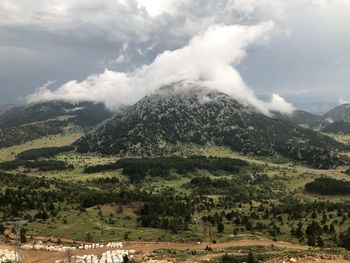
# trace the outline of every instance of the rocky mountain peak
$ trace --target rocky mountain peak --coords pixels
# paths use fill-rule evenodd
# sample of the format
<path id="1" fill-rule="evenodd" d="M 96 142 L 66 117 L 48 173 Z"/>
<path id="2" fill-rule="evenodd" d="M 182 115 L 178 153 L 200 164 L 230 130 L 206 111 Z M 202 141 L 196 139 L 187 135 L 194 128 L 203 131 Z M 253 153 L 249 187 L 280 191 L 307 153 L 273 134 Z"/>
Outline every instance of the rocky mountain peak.
<path id="1" fill-rule="evenodd" d="M 169 149 L 180 143 L 200 145 L 216 145 L 229 147 L 233 150 L 249 154 L 271 156 L 279 154 L 291 159 L 300 160 L 312 165 L 332 166 L 339 161 L 337 155 L 332 151 L 345 146 L 330 138 L 313 131 L 302 128 L 287 121 L 266 116 L 247 106 L 243 105 L 229 96 L 214 90 L 196 86 L 184 89 L 174 86 L 165 87 L 150 95 L 145 97 L 135 104 L 120 111 L 78 142 L 77 147 L 80 152 L 100 152 L 106 154 L 117 154 L 126 155 L 149 156 L 169 154 Z"/>

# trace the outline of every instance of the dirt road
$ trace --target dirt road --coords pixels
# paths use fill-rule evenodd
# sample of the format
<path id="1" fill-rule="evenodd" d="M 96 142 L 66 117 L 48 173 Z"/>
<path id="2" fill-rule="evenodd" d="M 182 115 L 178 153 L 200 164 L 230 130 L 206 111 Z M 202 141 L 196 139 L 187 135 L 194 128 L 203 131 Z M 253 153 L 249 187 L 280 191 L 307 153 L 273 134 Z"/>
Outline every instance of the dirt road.
<path id="1" fill-rule="evenodd" d="M 135 250 L 140 255 L 146 255 L 154 251 L 159 249 L 192 250 L 203 250 L 209 244 L 205 243 L 201 244 L 193 243 L 185 243 L 163 242 L 150 242 L 134 241 L 124 242 L 124 249 L 131 250 Z M 306 250 L 310 247 L 283 242 L 275 242 L 267 240 L 242 240 L 240 241 L 232 241 L 224 243 L 214 244 L 210 245 L 214 250 L 235 247 L 260 246 L 266 246 L 264 247 L 274 246 L 280 248 L 290 249 L 295 250 Z M 56 260 L 64 258 L 65 253 L 61 252 L 35 251 L 31 250 L 23 250 L 22 252 L 23 262 L 26 263 L 52 263 Z M 73 253 L 77 255 L 95 254 L 99 256 L 104 252 L 111 249 L 102 248 L 104 249 L 79 250 Z M 12 246 L 0 244 L 0 248 L 3 249 L 13 250 Z"/>
<path id="2" fill-rule="evenodd" d="M 158 249 L 168 249 L 185 250 L 189 249 L 196 250 L 203 250 L 209 244 L 205 243 L 200 244 L 192 243 L 184 243 L 162 242 L 140 242 L 134 241 L 136 242 L 126 242 L 124 246 L 127 249 L 133 249 L 144 253 L 148 253 L 154 251 Z M 261 246 L 266 246 L 264 247 L 274 246 L 280 248 L 299 250 L 308 250 L 310 247 L 300 245 L 283 242 L 276 242 L 268 240 L 241 240 L 239 241 L 232 241 L 223 243 L 213 244 L 209 246 L 213 249 L 221 249 L 233 247 L 238 247 Z"/>

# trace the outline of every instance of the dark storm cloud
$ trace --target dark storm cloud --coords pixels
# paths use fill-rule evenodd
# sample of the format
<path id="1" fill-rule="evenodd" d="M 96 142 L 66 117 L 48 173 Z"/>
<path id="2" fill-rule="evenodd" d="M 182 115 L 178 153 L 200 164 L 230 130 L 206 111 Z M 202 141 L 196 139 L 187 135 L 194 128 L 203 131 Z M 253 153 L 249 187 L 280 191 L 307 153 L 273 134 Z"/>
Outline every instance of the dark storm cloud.
<path id="1" fill-rule="evenodd" d="M 247 51 L 247 55 L 238 68 L 246 82 L 259 94 L 271 94 L 277 92 L 297 102 L 302 96 L 311 96 L 314 101 L 323 100 L 326 93 L 329 100 L 337 101 L 341 96 L 345 99 L 350 97 L 348 87 L 350 63 L 348 48 L 350 41 L 348 12 L 350 8 L 349 2 L 345 0 L 324 1 L 310 0 L 287 1 L 273 0 L 180 0 L 144 1 L 140 0 L 88 1 L 49 1 L 37 0 L 35 4 L 24 0 L 13 1 L 5 0 L 0 3 L 0 86 L 2 102 L 14 101 L 31 93 L 38 87 L 50 80 L 55 80 L 54 89 L 71 80 L 83 81 L 88 75 L 102 73 L 105 68 L 117 71 L 132 71 L 144 64 L 149 64 L 161 53 L 167 50 L 175 50 L 187 45 L 189 39 L 216 24 L 230 24 L 253 25 L 263 21 L 274 20 L 275 29 L 270 33 L 268 42 L 261 39 Z M 328 87 L 332 87 L 331 97 Z"/>

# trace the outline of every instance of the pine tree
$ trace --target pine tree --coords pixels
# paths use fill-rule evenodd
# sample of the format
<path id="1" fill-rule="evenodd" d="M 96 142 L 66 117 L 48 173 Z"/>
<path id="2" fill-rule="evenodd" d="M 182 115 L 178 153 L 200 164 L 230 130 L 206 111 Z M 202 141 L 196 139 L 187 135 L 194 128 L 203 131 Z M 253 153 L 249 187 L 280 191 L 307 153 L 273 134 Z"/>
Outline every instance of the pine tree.
<path id="1" fill-rule="evenodd" d="M 324 242 L 321 236 L 319 236 L 317 241 L 317 245 L 320 247 L 323 247 L 324 246 Z"/>
<path id="2" fill-rule="evenodd" d="M 26 243 L 27 241 L 26 234 L 26 230 L 23 228 L 21 228 L 20 231 L 20 239 L 21 243 Z"/>
<path id="3" fill-rule="evenodd" d="M 224 226 L 222 222 L 219 222 L 217 226 L 217 229 L 218 233 L 223 233 L 224 229 Z"/>
<path id="4" fill-rule="evenodd" d="M 298 227 L 296 231 L 296 235 L 299 239 L 303 238 L 304 234 L 303 229 L 303 225 L 301 221 L 298 223 Z"/>
<path id="5" fill-rule="evenodd" d="M 315 246 L 316 244 L 315 236 L 313 235 L 309 235 L 308 237 L 307 244 L 310 246 Z"/>
<path id="6" fill-rule="evenodd" d="M 247 259 L 247 263 L 257 263 L 257 260 L 254 255 L 252 251 L 251 250 L 248 254 Z"/>
<path id="7" fill-rule="evenodd" d="M 91 242 L 93 237 L 92 238 L 92 234 L 89 232 L 87 232 L 86 235 L 85 240 L 89 242 Z"/>

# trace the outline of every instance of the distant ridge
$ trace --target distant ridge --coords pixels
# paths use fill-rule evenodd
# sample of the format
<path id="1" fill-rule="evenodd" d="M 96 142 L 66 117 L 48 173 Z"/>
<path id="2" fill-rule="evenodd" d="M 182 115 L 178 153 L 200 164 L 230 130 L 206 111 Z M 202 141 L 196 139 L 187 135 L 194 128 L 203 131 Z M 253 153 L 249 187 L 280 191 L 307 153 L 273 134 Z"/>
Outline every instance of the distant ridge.
<path id="1" fill-rule="evenodd" d="M 8 109 L 0 115 L 0 147 L 5 147 L 23 143 L 35 139 L 48 135 L 51 135 L 61 133 L 66 126 L 73 125 L 82 129 L 87 129 L 90 127 L 94 127 L 99 123 L 113 114 L 101 103 L 84 102 L 76 103 L 72 103 L 61 101 L 50 101 L 20 106 L 12 107 Z"/>
<path id="2" fill-rule="evenodd" d="M 99 152 L 105 154 L 115 154 L 145 156 L 161 155 L 168 154 L 172 146 L 178 143 L 186 143 L 200 145 L 216 145 L 229 147 L 234 151 L 261 156 L 270 156 L 281 155 L 296 161 L 301 161 L 308 165 L 319 168 L 329 168 L 338 166 L 343 162 L 337 153 L 337 149 L 343 149 L 347 146 L 317 132 L 295 125 L 288 121 L 269 117 L 258 112 L 253 108 L 244 106 L 229 96 L 219 92 L 199 87 L 195 87 L 187 92 L 177 92 L 175 87 L 166 87 L 155 93 L 145 97 L 134 105 L 126 108 L 98 126 L 95 130 L 76 143 L 79 152 Z"/>

